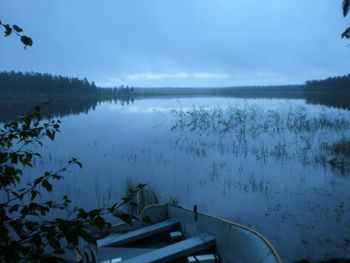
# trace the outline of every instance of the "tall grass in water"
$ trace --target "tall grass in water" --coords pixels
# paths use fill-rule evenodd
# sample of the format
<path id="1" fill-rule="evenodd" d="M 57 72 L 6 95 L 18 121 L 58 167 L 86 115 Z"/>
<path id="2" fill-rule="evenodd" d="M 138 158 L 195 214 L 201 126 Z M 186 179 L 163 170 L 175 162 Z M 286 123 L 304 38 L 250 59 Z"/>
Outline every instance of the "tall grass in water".
<path id="1" fill-rule="evenodd" d="M 127 209 L 129 213 L 138 216 L 143 209 L 147 206 L 160 203 L 159 193 L 155 187 L 149 184 L 147 184 L 144 188 L 140 190 L 133 200 L 127 205 Z M 128 177 L 125 184 L 125 193 L 127 193 L 128 189 L 133 188 L 135 188 L 139 183 L 134 181 L 131 177 Z"/>
<path id="2" fill-rule="evenodd" d="M 180 204 L 179 203 L 179 198 L 174 195 L 168 196 L 166 200 L 162 200 L 160 194 L 158 190 L 154 185 L 150 184 L 146 184 L 144 188 L 140 190 L 133 200 L 126 205 L 127 212 L 135 216 L 139 216 L 143 209 L 148 206 L 156 204 L 165 203 L 176 205 Z M 130 188 L 135 188 L 140 182 L 135 181 L 129 176 L 126 180 L 124 188 L 126 194 Z"/>
<path id="3" fill-rule="evenodd" d="M 329 146 L 329 148 L 334 155 L 340 155 L 345 157 L 349 157 L 350 155 L 350 138 L 344 138 L 343 136 L 343 138 L 333 143 Z"/>
<path id="4" fill-rule="evenodd" d="M 345 174 L 347 170 L 349 166 L 350 168 L 350 138 L 346 138 L 344 137 L 332 143 L 327 145 L 326 147 L 331 153 L 331 154 L 335 157 L 329 160 L 328 159 L 328 164 L 330 164 L 333 169 L 336 169 L 340 171 L 342 175 L 346 175 Z"/>
<path id="5" fill-rule="evenodd" d="M 340 115 L 336 116 L 327 116 L 323 111 L 315 115 L 309 113 L 304 107 L 300 106 L 296 108 L 292 108 L 283 115 L 279 110 L 270 110 L 266 111 L 255 105 L 243 109 L 231 106 L 225 109 L 218 106 L 210 108 L 202 106 L 186 111 L 182 109 L 173 109 L 171 112 L 174 117 L 173 124 L 171 130 L 183 130 L 196 131 L 202 134 L 223 134 L 235 131 L 239 135 L 246 134 L 246 132 L 278 132 L 282 130 L 288 130 L 296 133 L 311 132 L 315 132 L 320 129 L 335 130 L 345 129 L 350 127 L 350 121 L 347 116 Z"/>
<path id="6" fill-rule="evenodd" d="M 255 154 L 257 160 L 261 160 L 267 163 L 268 157 L 274 157 L 282 161 L 293 158 L 297 158 L 305 163 L 312 161 L 319 164 L 324 163 L 332 165 L 332 162 L 325 162 L 318 157 L 325 152 L 323 145 L 349 134 L 350 122 L 349 115 L 341 111 L 329 110 L 324 108 L 317 112 L 310 111 L 301 106 L 295 107 L 290 107 L 287 111 L 273 110 L 265 110 L 256 105 L 246 105 L 242 108 L 231 106 L 224 108 L 219 106 L 213 107 L 195 107 L 189 110 L 179 109 L 173 109 L 171 112 L 174 117 L 171 130 L 185 132 L 182 135 L 182 142 L 187 142 L 186 153 L 201 158 L 208 154 L 209 149 L 207 146 L 204 154 L 198 149 L 192 149 L 196 144 L 195 140 L 190 141 L 186 139 L 186 132 L 197 133 L 200 135 L 197 139 L 203 141 L 207 141 L 214 138 L 209 135 L 220 138 L 220 141 L 216 141 L 217 145 L 229 152 L 239 154 L 246 158 L 246 153 L 249 152 Z M 350 139 L 343 139 L 330 147 L 332 153 L 337 155 L 342 154 L 350 155 Z M 208 141 L 206 145 L 211 145 Z M 201 136 L 206 134 L 208 137 Z M 331 157 L 328 156 L 328 161 Z"/>

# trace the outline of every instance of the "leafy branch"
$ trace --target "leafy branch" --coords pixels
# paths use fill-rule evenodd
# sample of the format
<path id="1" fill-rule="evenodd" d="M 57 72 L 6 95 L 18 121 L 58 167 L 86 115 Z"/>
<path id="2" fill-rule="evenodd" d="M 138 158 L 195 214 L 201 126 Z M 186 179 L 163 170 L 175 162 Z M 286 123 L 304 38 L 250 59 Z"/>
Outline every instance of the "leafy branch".
<path id="1" fill-rule="evenodd" d="M 22 34 L 23 30 L 22 28 L 17 25 L 3 24 L 0 20 L 0 27 L 1 25 L 4 29 L 4 36 L 7 37 L 11 35 L 13 33 L 17 35 L 20 39 L 23 44 L 25 49 L 27 46 L 32 46 L 33 44 L 33 40 L 29 37 L 25 35 Z"/>
<path id="2" fill-rule="evenodd" d="M 350 7 L 350 0 L 343 0 L 342 5 L 343 12 L 343 16 L 346 17 L 348 15 Z M 349 27 L 347 28 L 346 28 L 344 32 L 341 35 L 342 38 L 350 39 L 350 27 Z"/>
<path id="3" fill-rule="evenodd" d="M 95 230 L 106 232 L 111 227 L 111 223 L 106 221 L 105 216 L 112 215 L 130 225 L 135 217 L 124 212 L 121 208 L 124 204 L 138 205 L 132 203 L 136 195 L 146 186 L 141 184 L 132 189 L 129 189 L 127 194 L 121 201 L 107 208 L 99 208 L 88 211 L 82 208 L 71 207 L 71 201 L 68 196 L 63 196 L 62 201 L 46 200 L 42 195 L 43 191 L 49 192 L 53 191 L 55 181 L 64 179 L 63 175 L 71 166 L 76 165 L 82 168 L 82 164 L 75 157 L 68 161 L 66 165 L 56 171 L 48 171 L 24 185 L 22 181 L 25 174 L 24 167 L 33 167 L 33 159 L 42 157 L 39 153 L 33 150 L 43 145 L 44 139 L 54 140 L 56 134 L 60 129 L 60 120 L 54 120 L 42 121 L 40 107 L 36 107 L 31 113 L 24 115 L 17 120 L 5 124 L 0 131 L 0 189 L 4 194 L 4 198 L 0 199 L 0 262 L 66 262 L 66 252 L 71 251 L 77 254 L 80 262 L 87 262 L 96 261 L 96 243 Z M 55 211 L 62 213 L 67 217 L 52 217 Z"/>

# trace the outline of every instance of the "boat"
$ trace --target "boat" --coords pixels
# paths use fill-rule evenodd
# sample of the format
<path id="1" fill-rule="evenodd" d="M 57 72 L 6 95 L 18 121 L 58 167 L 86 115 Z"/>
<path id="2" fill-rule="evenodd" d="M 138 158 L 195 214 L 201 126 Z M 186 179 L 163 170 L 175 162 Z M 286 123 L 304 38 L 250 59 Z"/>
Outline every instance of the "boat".
<path id="1" fill-rule="evenodd" d="M 128 263 L 157 262 L 201 262 L 206 263 L 215 262 L 230 263 L 228 262 L 247 263 L 280 263 L 282 262 L 278 254 L 272 245 L 263 235 L 252 229 L 230 221 L 203 213 L 197 211 L 196 205 L 193 209 L 187 209 L 176 205 L 166 204 L 161 205 L 154 205 L 146 207 L 142 213 L 142 218 L 146 218 L 150 220 L 151 224 L 146 224 L 141 220 L 135 220 L 132 225 L 121 223 L 114 225 L 111 229 L 108 234 L 97 240 L 97 258 L 99 263 L 115 263 L 119 262 Z"/>

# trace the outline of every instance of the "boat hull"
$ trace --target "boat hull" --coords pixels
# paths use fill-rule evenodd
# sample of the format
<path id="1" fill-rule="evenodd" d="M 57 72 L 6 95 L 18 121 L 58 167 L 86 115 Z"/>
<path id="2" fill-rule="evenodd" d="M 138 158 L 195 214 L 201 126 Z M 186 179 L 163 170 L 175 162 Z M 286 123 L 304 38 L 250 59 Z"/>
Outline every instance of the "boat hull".
<path id="1" fill-rule="evenodd" d="M 143 216 L 147 216 L 154 222 L 159 222 L 163 220 L 168 219 L 179 221 L 181 225 L 181 230 L 186 237 L 192 237 L 202 233 L 206 233 L 216 237 L 216 251 L 223 263 L 229 262 L 246 263 L 278 263 L 282 262 L 276 251 L 270 242 L 263 236 L 254 230 L 236 223 L 227 220 L 212 216 L 199 212 L 173 205 L 169 205 L 157 205 L 146 207 L 143 212 Z"/>

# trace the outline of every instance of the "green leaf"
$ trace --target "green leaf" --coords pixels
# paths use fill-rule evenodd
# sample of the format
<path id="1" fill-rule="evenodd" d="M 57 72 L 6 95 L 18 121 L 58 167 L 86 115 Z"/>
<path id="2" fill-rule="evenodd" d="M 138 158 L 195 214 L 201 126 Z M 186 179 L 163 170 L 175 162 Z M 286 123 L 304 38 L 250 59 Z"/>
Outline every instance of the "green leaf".
<path id="1" fill-rule="evenodd" d="M 342 33 L 341 37 L 344 38 L 349 39 L 350 37 L 350 27 L 349 27 Z"/>
<path id="2" fill-rule="evenodd" d="M 93 234 L 89 232 L 82 228 L 79 228 L 77 231 L 79 236 L 84 239 L 84 240 L 90 244 L 96 245 L 96 240 Z"/>
<path id="3" fill-rule="evenodd" d="M 24 47 L 28 46 L 32 46 L 33 42 L 31 38 L 27 36 L 23 35 L 22 37 L 21 35 L 21 42 L 26 46 Z"/>
<path id="4" fill-rule="evenodd" d="M 52 190 L 52 186 L 47 179 L 44 179 L 41 183 L 42 187 L 43 187 L 49 192 L 53 191 Z"/>
<path id="5" fill-rule="evenodd" d="M 4 25 L 5 29 L 5 37 L 9 36 L 12 32 L 12 27 L 11 29 L 10 25 L 6 24 L 8 25 Z"/>
<path id="6" fill-rule="evenodd" d="M 23 229 L 23 224 L 18 221 L 19 220 L 13 220 L 15 221 L 11 221 L 10 224 L 13 229 L 14 229 L 17 234 L 20 234 Z"/>
<path id="7" fill-rule="evenodd" d="M 75 246 L 77 246 L 79 242 L 78 236 L 76 232 L 73 230 L 72 230 L 67 233 L 66 234 L 66 238 L 67 242 Z"/>
<path id="8" fill-rule="evenodd" d="M 9 212 L 11 213 L 17 211 L 18 211 L 19 205 L 20 204 L 17 204 L 13 205 L 11 208 L 10 206 Z"/>
<path id="9" fill-rule="evenodd" d="M 61 249 L 61 245 L 59 241 L 57 239 L 51 238 L 47 241 L 49 241 L 49 245 L 54 249 L 56 250 L 60 250 Z"/>
<path id="10" fill-rule="evenodd" d="M 82 168 L 82 164 L 79 160 L 78 162 L 78 159 L 73 157 L 68 163 L 71 164 L 76 164 L 81 168 Z"/>
<path id="11" fill-rule="evenodd" d="M 105 221 L 101 216 L 97 216 L 94 221 L 94 225 L 100 229 L 101 230 L 103 229 L 105 225 Z"/>
<path id="12" fill-rule="evenodd" d="M 46 135 L 53 141 L 55 137 L 55 132 L 54 131 L 46 130 Z"/>
<path id="13" fill-rule="evenodd" d="M 34 244 L 38 247 L 40 247 L 42 244 L 42 240 L 40 235 L 38 234 L 37 234 L 33 236 L 32 240 Z"/>
<path id="14" fill-rule="evenodd" d="M 342 6 L 343 10 L 343 13 L 344 17 L 348 14 L 349 10 L 350 2 L 349 0 L 343 0 Z"/>
<path id="15" fill-rule="evenodd" d="M 23 30 L 23 29 L 16 25 L 13 25 L 13 29 L 17 32 L 22 32 Z"/>
<path id="16" fill-rule="evenodd" d="M 10 156 L 12 165 L 13 164 L 17 164 L 18 162 L 18 154 L 14 153 L 11 153 Z"/>
<path id="17" fill-rule="evenodd" d="M 116 217 L 123 221 L 124 222 L 130 225 L 132 225 L 132 217 L 129 215 L 125 213 L 113 212 L 112 214 Z"/>
<path id="18" fill-rule="evenodd" d="M 34 200 L 38 193 L 39 192 L 35 190 L 31 190 L 31 200 Z"/>
<path id="19" fill-rule="evenodd" d="M 0 164 L 5 163 L 6 162 L 8 157 L 8 153 L 4 152 L 0 152 Z"/>
<path id="20" fill-rule="evenodd" d="M 148 185 L 144 184 L 138 184 L 137 188 L 140 189 L 142 189 L 146 187 Z"/>

